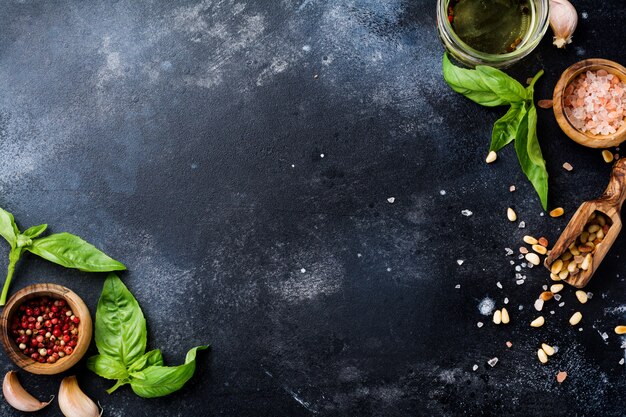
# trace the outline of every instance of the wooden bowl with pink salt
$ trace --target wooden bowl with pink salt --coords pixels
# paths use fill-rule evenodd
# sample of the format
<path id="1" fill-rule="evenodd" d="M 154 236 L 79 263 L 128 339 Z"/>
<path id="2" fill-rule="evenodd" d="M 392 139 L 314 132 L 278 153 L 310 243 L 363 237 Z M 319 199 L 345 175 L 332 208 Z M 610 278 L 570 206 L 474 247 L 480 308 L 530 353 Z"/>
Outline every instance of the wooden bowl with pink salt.
<path id="1" fill-rule="evenodd" d="M 553 97 L 553 109 L 557 122 L 566 135 L 578 143 L 588 147 L 597 148 L 606 148 L 616 146 L 626 139 L 626 68 L 615 62 L 603 59 L 589 59 L 578 62 L 566 69 L 561 76 L 554 90 Z"/>

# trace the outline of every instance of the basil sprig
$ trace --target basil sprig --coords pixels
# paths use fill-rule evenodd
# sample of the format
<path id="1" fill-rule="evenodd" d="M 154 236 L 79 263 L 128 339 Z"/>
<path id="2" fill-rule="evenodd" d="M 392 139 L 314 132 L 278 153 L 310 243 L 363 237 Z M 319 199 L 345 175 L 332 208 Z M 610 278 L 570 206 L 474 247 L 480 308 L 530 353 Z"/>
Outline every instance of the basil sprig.
<path id="1" fill-rule="evenodd" d="M 536 132 L 537 115 L 533 100 L 534 85 L 539 77 L 543 74 L 543 69 L 537 73 L 528 87 L 524 88 L 520 83 L 500 70 L 487 66 L 477 66 L 475 70 L 465 69 L 454 66 L 449 60 L 448 56 L 444 53 L 443 62 L 443 71 L 444 79 L 453 90 L 465 96 L 478 104 L 489 107 L 504 105 L 511 106 L 506 114 L 495 122 L 492 131 L 492 137 L 490 151 L 498 151 L 511 142 L 515 140 L 515 148 L 521 168 L 532 184 L 540 198 L 542 206 L 546 211 L 548 196 L 548 175 Z"/>
<path id="2" fill-rule="evenodd" d="M 161 352 L 157 349 L 145 352 L 147 341 L 146 321 L 137 300 L 115 274 L 109 274 L 105 282 L 101 296 L 96 309 L 95 330 L 95 341 L 100 354 L 89 358 L 86 366 L 96 374 L 107 379 L 116 380 L 116 384 L 106 391 L 110 394 L 123 385 L 129 384 L 134 392 L 140 397 L 149 398 L 164 396 L 179 390 L 195 373 L 196 351 L 207 349 L 208 345 L 197 346 L 188 351 L 184 364 L 177 366 L 165 366 Z"/>
<path id="3" fill-rule="evenodd" d="M 5 305 L 9 289 L 16 265 L 24 251 L 28 251 L 52 262 L 68 268 L 73 268 L 88 272 L 105 272 L 117 270 L 125 270 L 126 268 L 123 264 L 111 258 L 89 243 L 79 237 L 69 233 L 60 233 L 38 238 L 47 228 L 47 224 L 30 227 L 21 234 L 12 214 L 0 207 L 0 234 L 11 246 L 6 280 L 0 298 L 0 306 Z"/>

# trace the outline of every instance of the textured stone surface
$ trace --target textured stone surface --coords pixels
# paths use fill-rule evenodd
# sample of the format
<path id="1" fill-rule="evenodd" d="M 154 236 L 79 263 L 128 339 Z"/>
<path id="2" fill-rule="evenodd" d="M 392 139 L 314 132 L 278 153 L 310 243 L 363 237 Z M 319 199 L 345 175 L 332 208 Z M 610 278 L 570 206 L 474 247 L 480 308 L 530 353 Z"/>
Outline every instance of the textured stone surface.
<path id="1" fill-rule="evenodd" d="M 597 151 L 579 147 L 560 132 L 550 110 L 539 110 L 539 136 L 550 171 L 550 206 L 563 206 L 567 214 L 559 220 L 540 215 L 540 203 L 519 169 L 513 148 L 504 149 L 495 165 L 485 165 L 492 124 L 505 110 L 481 108 L 449 90 L 440 74 L 442 50 L 436 31 L 434 2 L 397 0 L 310 0 L 170 2 L 166 1 L 46 2 L 26 1 L 3 2 L 0 20 L 0 205 L 13 212 L 22 228 L 47 221 L 53 231 L 73 231 L 129 265 L 122 277 L 137 297 L 149 322 L 149 347 L 163 349 L 167 364 L 181 363 L 188 348 L 209 341 L 214 349 L 200 353 L 195 378 L 180 392 L 164 399 L 142 400 L 126 386 L 110 396 L 103 391 L 112 384 L 79 366 L 75 370 L 85 391 L 104 406 L 106 416 L 171 416 L 188 415 L 243 416 L 572 415 L 623 416 L 624 339 L 611 331 L 626 315 L 622 236 L 588 288 L 596 297 L 580 308 L 572 291 L 564 291 L 562 308 L 552 301 L 543 309 L 548 325 L 532 331 L 526 324 L 537 315 L 532 306 L 548 277 L 541 267 L 526 272 L 527 283 L 518 287 L 504 247 L 518 248 L 523 234 L 545 235 L 553 242 L 580 201 L 599 195 L 611 171 Z M 522 82 L 542 68 L 547 72 L 536 88 L 536 98 L 548 98 L 562 70 L 582 58 L 601 57 L 625 62 L 624 7 L 620 1 L 582 1 L 575 2 L 582 17 L 571 47 L 556 51 L 547 35 L 537 51 L 509 72 Z M 94 311 L 104 276 L 65 270 L 28 256 L 19 265 L 12 291 L 34 282 L 53 282 L 72 287 Z M 512 324 L 497 328 L 477 308 L 488 297 L 500 308 L 508 296 Z M 57 391 L 60 378 L 20 374 L 25 386 L 41 398 Z M 541 341 L 561 347 L 549 364 L 542 367 L 534 355 Z M 527 227 L 523 230 L 505 220 L 507 207 L 513 206 Z M 568 325 L 567 319 L 576 308 L 583 311 L 582 333 Z M 560 369 L 570 374 L 561 386 L 554 379 Z M 2 354 L 0 362 L 2 372 L 15 368 Z M 0 415 L 19 415 L 0 401 Z M 56 403 L 40 415 L 59 415 Z M 566 160 L 575 167 L 571 173 L 560 168 Z M 500 359 L 494 368 L 486 364 L 493 356 Z"/>

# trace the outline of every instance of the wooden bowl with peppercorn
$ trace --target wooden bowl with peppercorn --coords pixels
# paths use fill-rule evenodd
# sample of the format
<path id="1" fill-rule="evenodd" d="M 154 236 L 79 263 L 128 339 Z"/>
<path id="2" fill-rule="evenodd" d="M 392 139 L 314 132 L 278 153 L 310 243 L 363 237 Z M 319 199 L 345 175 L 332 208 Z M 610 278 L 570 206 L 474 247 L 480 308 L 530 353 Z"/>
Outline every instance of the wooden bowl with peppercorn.
<path id="1" fill-rule="evenodd" d="M 589 59 L 575 63 L 564 71 L 555 87 L 553 95 L 553 109 L 557 122 L 565 134 L 573 140 L 582 145 L 594 148 L 606 148 L 616 146 L 626 139 L 626 109 L 615 102 L 626 102 L 626 68 L 615 62 L 603 59 Z"/>
<path id="2" fill-rule="evenodd" d="M 36 374 L 56 374 L 69 369 L 83 357 L 89 346 L 92 336 L 92 321 L 88 308 L 79 296 L 68 288 L 54 284 L 36 284 L 21 289 L 10 298 L 0 316 L 0 328 L 2 332 L 2 342 L 8 355 L 15 364 L 26 371 Z"/>

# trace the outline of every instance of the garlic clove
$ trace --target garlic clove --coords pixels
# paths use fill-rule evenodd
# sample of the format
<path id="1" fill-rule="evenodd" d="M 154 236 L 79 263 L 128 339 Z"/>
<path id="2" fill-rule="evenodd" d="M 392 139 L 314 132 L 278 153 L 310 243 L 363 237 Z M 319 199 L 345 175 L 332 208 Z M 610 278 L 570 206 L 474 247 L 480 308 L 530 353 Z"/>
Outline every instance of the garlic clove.
<path id="1" fill-rule="evenodd" d="M 549 17 L 550 25 L 554 33 L 554 39 L 553 44 L 560 48 L 564 48 L 566 44 L 571 44 L 572 36 L 577 26 L 578 18 L 576 10 L 572 4 L 567 0 L 550 0 L 550 6 Z"/>
<path id="2" fill-rule="evenodd" d="M 102 415 L 102 411 L 100 411 L 97 405 L 80 389 L 75 376 L 71 376 L 63 379 L 60 386 L 59 391 L 58 400 L 61 411 L 65 417 L 98 417 Z"/>
<path id="3" fill-rule="evenodd" d="M 54 396 L 47 402 L 41 402 L 30 394 L 23 388 L 18 379 L 16 371 L 10 371 L 4 376 L 3 387 L 3 394 L 6 401 L 13 407 L 18 410 L 26 412 L 32 412 L 40 410 L 50 404 L 54 398 Z"/>

